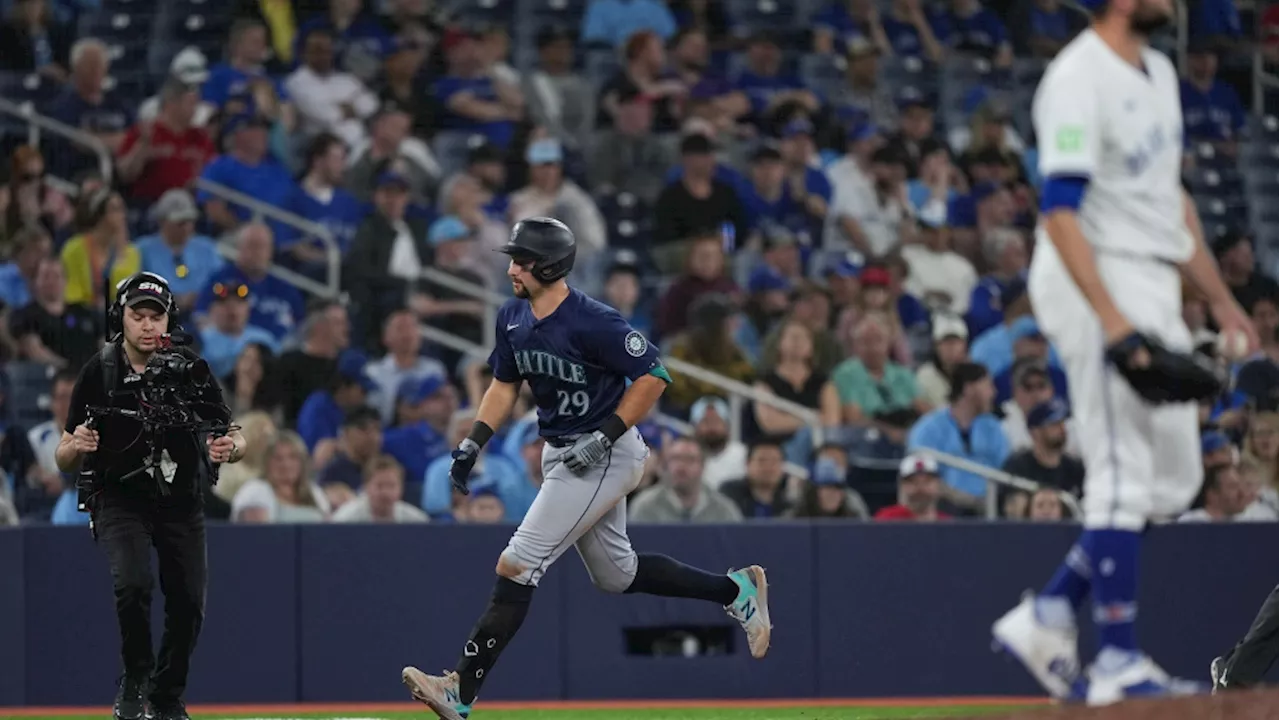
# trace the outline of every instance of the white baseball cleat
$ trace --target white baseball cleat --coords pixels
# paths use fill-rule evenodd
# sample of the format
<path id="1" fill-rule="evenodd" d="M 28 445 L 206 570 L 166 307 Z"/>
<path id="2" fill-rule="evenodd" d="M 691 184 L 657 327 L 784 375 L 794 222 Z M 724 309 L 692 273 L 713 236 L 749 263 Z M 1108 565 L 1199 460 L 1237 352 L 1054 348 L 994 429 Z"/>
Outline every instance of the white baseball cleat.
<path id="1" fill-rule="evenodd" d="M 737 620 L 747 635 L 749 649 L 753 658 L 759 659 L 765 656 L 769 647 L 771 635 L 771 623 L 768 604 L 768 587 L 764 569 L 757 564 L 731 572 L 727 575 L 739 586 L 739 593 L 733 604 L 724 607 L 728 615 Z"/>
<path id="2" fill-rule="evenodd" d="M 1097 662 L 1089 669 L 1085 701 L 1090 706 L 1101 706 L 1113 704 L 1127 699 L 1183 696 L 1203 694 L 1210 690 L 1207 684 L 1171 677 L 1144 653 L 1134 653 L 1126 663 L 1112 670 L 1102 671 Z"/>
<path id="3" fill-rule="evenodd" d="M 1043 624 L 1035 617 L 1035 594 L 1027 593 L 1021 602 L 993 624 L 992 633 L 996 648 L 1016 658 L 1054 698 L 1068 698 L 1079 675 L 1077 632 L 1075 628 L 1065 629 L 1052 628 Z"/>
<path id="4" fill-rule="evenodd" d="M 430 676 L 410 665 L 402 670 L 402 681 L 410 690 L 414 698 L 425 704 L 443 720 L 467 720 L 472 707 L 461 702 L 459 691 L 459 677 L 456 672 L 448 671 L 442 676 Z"/>

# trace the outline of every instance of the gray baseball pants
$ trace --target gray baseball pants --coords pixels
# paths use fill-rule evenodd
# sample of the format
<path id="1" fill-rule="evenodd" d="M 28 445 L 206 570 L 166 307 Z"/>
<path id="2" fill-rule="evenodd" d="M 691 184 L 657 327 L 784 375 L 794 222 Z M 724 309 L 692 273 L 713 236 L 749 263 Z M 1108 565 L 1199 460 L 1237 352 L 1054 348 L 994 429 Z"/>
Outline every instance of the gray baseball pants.
<path id="1" fill-rule="evenodd" d="M 621 593 L 631 585 L 636 575 L 637 557 L 626 532 L 626 497 L 641 483 L 649 450 L 637 429 L 631 428 L 619 438 L 606 456 L 580 476 L 570 471 L 560 459 L 572 443 L 568 437 L 544 446 L 542 460 L 544 482 L 535 500 L 502 554 L 503 559 L 519 568 L 520 573 L 509 577 L 519 584 L 536 586 L 549 567 L 571 546 L 576 548 L 595 586 L 608 592 Z"/>

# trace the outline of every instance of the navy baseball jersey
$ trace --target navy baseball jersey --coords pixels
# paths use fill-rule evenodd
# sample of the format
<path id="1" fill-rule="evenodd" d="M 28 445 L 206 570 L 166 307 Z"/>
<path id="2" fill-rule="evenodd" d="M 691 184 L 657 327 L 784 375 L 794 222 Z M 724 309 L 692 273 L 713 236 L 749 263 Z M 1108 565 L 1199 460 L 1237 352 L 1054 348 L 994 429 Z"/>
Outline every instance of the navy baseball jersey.
<path id="1" fill-rule="evenodd" d="M 489 360 L 495 380 L 516 384 L 528 380 L 538 408 L 540 434 L 546 438 L 595 431 L 616 410 L 629 381 L 651 373 L 667 379 L 667 375 L 660 362 L 658 348 L 627 323 L 617 311 L 571 287 L 569 295 L 553 313 L 539 321 L 534 317 L 530 303 L 524 299 L 511 299 L 500 308 L 497 316 L 496 343 Z"/>

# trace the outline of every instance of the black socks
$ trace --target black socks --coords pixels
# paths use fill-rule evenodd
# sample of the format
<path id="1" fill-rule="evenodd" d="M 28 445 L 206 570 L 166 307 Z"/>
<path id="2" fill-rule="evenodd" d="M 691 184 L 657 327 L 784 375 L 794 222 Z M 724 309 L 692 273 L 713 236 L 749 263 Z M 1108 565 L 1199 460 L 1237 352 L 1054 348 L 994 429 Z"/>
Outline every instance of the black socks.
<path id="1" fill-rule="evenodd" d="M 463 654 L 455 668 L 460 678 L 460 700 L 469 705 L 473 703 L 486 676 L 507 644 L 519 629 L 527 614 L 535 586 L 522 585 L 504 577 L 498 577 L 489 605 L 477 622 L 464 648 Z"/>
<path id="2" fill-rule="evenodd" d="M 638 593 L 670 597 L 692 598 L 715 602 L 723 606 L 731 605 L 737 598 L 739 591 L 738 585 L 726 575 L 713 574 L 684 564 L 670 557 L 659 554 L 639 554 L 635 578 L 625 593 Z"/>

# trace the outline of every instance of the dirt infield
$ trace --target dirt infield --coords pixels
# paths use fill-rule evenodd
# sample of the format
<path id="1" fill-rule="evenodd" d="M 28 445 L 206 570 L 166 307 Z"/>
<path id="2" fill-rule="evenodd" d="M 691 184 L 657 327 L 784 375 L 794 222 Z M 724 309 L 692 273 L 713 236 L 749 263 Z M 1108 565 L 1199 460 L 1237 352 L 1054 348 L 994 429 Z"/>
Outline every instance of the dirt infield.
<path id="1" fill-rule="evenodd" d="M 983 720 L 1280 720 L 1280 703 L 1275 689 L 1233 692 L 1212 696 L 1203 696 L 1163 700 L 1132 701 L 1101 708 L 1091 708 L 1080 706 L 1061 706 L 1051 709 L 1038 709 L 1005 716 L 984 716 Z"/>

